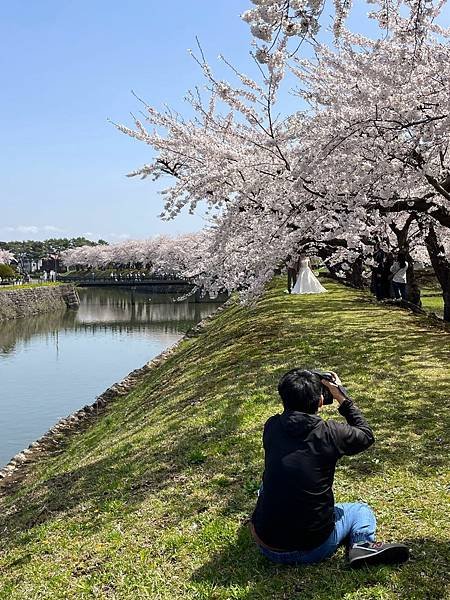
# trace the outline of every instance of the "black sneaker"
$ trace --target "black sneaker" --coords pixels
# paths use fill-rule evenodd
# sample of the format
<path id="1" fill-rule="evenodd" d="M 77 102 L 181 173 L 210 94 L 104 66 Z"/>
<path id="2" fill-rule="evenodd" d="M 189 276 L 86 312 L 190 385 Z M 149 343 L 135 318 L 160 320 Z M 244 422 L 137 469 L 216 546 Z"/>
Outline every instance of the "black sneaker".
<path id="1" fill-rule="evenodd" d="M 348 558 L 349 564 L 352 568 L 356 568 L 367 565 L 390 564 L 396 564 L 406 562 L 409 558 L 409 550 L 407 546 L 403 544 L 387 544 L 380 542 L 363 542 L 353 544 L 349 550 Z"/>

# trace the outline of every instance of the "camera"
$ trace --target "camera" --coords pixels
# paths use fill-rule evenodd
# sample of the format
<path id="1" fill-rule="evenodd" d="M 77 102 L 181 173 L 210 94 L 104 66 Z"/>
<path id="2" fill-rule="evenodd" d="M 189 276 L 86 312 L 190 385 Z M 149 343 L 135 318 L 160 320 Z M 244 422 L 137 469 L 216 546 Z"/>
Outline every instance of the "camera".
<path id="1" fill-rule="evenodd" d="M 332 394 L 328 388 L 325 385 L 321 384 L 321 392 L 323 396 L 324 400 L 324 405 L 329 405 L 333 403 L 334 399 Z M 313 371 L 311 372 L 320 377 L 320 379 L 324 379 L 333 383 L 335 383 L 334 375 L 330 372 L 325 372 Z"/>

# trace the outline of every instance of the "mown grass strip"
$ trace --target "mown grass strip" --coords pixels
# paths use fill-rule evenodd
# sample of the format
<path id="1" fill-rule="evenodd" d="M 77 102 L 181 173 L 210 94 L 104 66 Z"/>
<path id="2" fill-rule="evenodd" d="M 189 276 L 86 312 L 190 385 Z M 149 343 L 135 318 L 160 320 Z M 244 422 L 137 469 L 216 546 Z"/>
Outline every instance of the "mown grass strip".
<path id="1" fill-rule="evenodd" d="M 26 283 L 18 285 L 0 285 L 0 291 L 18 291 L 25 290 L 42 287 L 52 287 L 61 285 L 65 282 L 56 281 L 58 282 L 48 282 L 30 283 Z"/>
<path id="2" fill-rule="evenodd" d="M 111 405 L 106 415 L 90 429 L 72 438 L 61 452 L 37 464 L 31 479 L 13 496 L 0 501 L 0 598 L 36 600 L 55 598 L 179 599 L 284 599 L 347 600 L 442 599 L 448 596 L 449 535 L 448 530 L 449 379 L 449 334 L 432 328 L 423 317 L 369 302 L 365 295 L 327 281 L 328 294 L 309 296 L 283 295 L 283 281 L 275 281 L 264 297 L 253 307 L 232 306 L 218 315 L 199 338 L 188 340 L 132 393 Z M 259 555 L 244 524 L 254 505 L 262 468 L 261 432 L 265 420 L 280 408 L 275 385 L 283 372 L 296 364 L 337 370 L 375 429 L 377 444 L 366 453 L 341 461 L 337 471 L 335 491 L 337 501 L 363 500 L 373 505 L 379 520 L 379 538 L 405 540 L 412 546 L 413 560 L 402 568 L 384 567 L 355 572 L 347 569 L 342 552 L 321 566 L 291 568 L 272 565 Z M 337 415 L 334 409 L 327 407 L 324 418 Z"/>

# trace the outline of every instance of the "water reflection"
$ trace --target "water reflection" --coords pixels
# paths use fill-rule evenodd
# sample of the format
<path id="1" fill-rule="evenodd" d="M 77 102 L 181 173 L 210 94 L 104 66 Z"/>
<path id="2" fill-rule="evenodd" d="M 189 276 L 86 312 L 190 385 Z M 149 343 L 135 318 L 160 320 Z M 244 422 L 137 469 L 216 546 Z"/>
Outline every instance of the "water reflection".
<path id="1" fill-rule="evenodd" d="M 164 295 L 152 295 L 147 292 L 129 291 L 116 288 L 112 293 L 109 289 L 98 288 L 89 288 L 82 291 L 81 297 L 82 303 L 78 312 L 78 320 L 83 323 L 109 323 L 113 324 L 126 322 L 130 324 L 149 323 L 166 323 L 171 325 L 174 331 L 185 331 L 187 322 L 198 321 L 212 311 L 210 305 L 186 302 L 177 302 L 176 297 Z"/>
<path id="2" fill-rule="evenodd" d="M 151 295 L 147 292 L 122 289 L 89 288 L 80 291 L 81 305 L 77 311 L 63 310 L 30 317 L 1 322 L 0 328 L 0 466 L 8 461 L 12 456 L 48 430 L 58 419 L 95 400 L 96 396 L 135 368 L 139 367 L 179 339 L 187 329 L 215 310 L 216 304 L 179 303 L 165 295 Z"/>
<path id="3" fill-rule="evenodd" d="M 89 288 L 79 290 L 81 304 L 78 310 L 60 310 L 31 317 L 5 321 L 0 324 L 0 361 L 2 356 L 13 353 L 18 345 L 25 347 L 30 339 L 37 336 L 47 340 L 55 339 L 57 333 L 70 330 L 91 332 L 106 331 L 121 333 L 144 332 L 151 333 L 157 337 L 158 333 L 183 333 L 213 311 L 217 305 L 208 303 L 204 304 L 189 302 L 177 302 L 175 296 L 159 295 L 120 289 Z"/>
<path id="4" fill-rule="evenodd" d="M 4 355 L 10 354 L 14 352 L 18 344 L 26 346 L 29 341 L 36 336 L 44 338 L 48 340 L 54 338 L 59 330 L 70 329 L 74 328 L 76 320 L 76 312 L 63 310 L 31 317 L 10 320 L 0 323 L 0 361 L 3 354 Z"/>

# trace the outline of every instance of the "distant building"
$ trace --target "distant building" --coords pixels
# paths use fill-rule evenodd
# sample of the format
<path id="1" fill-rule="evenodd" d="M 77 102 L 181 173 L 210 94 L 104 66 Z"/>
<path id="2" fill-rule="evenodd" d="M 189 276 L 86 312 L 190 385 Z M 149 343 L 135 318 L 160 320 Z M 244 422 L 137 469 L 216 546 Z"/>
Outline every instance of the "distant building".
<path id="1" fill-rule="evenodd" d="M 21 260 L 20 265 L 21 268 L 23 272 L 28 273 L 33 273 L 42 269 L 42 260 L 40 259 L 31 259 L 27 257 L 26 257 Z"/>

